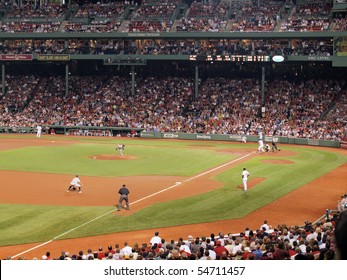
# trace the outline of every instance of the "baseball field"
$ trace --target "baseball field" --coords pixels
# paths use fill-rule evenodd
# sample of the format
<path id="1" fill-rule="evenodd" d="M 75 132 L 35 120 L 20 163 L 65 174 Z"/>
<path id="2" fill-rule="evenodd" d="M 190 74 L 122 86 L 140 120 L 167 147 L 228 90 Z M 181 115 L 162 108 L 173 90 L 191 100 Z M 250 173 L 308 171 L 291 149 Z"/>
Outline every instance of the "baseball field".
<path id="1" fill-rule="evenodd" d="M 170 239 L 186 238 L 190 234 L 198 236 L 222 233 L 236 233 L 244 230 L 246 226 L 256 229 L 267 219 L 270 224 L 302 225 L 305 220 L 313 221 L 321 216 L 327 208 L 336 210 L 337 200 L 346 192 L 347 150 L 308 146 L 280 145 L 281 152 L 257 154 L 257 143 L 246 143 L 202 141 L 159 140 L 107 137 L 85 137 L 58 135 L 44 135 L 39 139 L 32 135 L 2 134 L 0 138 L 0 257 L 39 257 L 49 250 L 53 256 L 58 256 L 62 250 L 78 251 L 127 241 L 131 244 L 149 241 L 155 231 L 159 230 L 161 238 Z M 122 184 L 126 184 L 130 191 L 130 211 L 115 211 L 119 196 L 118 191 Z M 82 193 L 66 191 L 70 182 L 78 174 L 83 184 Z M 248 192 L 243 192 L 241 174 L 244 166 L 249 171 Z M 116 148 L 117 144 L 125 144 L 124 156 L 120 156 Z"/>

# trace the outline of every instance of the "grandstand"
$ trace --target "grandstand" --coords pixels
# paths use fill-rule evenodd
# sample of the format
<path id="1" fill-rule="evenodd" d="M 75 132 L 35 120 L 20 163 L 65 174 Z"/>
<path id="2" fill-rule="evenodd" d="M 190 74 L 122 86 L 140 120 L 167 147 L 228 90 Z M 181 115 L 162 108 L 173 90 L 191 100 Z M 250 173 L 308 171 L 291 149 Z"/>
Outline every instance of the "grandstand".
<path id="1" fill-rule="evenodd" d="M 57 134 L 112 137 L 117 135 L 141 137 L 141 132 L 164 132 L 215 135 L 239 135 L 256 136 L 260 126 L 268 136 L 276 135 L 287 139 L 296 138 L 334 142 L 339 148 L 347 139 L 347 2 L 343 0 L 245 0 L 164 0 L 129 1 L 125 0 L 73 1 L 24 1 L 6 0 L 0 4 L 0 51 L 1 73 L 0 112 L 0 133 L 33 133 L 37 124 L 42 124 L 48 132 L 53 128 Z M 332 232 L 338 218 L 337 214 L 300 229 L 292 225 L 274 227 L 266 234 L 285 241 L 292 260 L 305 249 L 310 259 L 333 259 L 335 252 L 330 248 Z M 179 259 L 201 259 L 209 246 L 194 253 L 182 250 L 183 239 L 163 247 L 139 246 L 130 259 L 175 259 L 171 250 L 180 251 Z M 264 229 L 260 229 L 245 238 L 241 237 L 242 253 L 230 249 L 227 255 L 218 255 L 217 259 L 252 259 L 244 252 L 259 249 L 270 254 L 263 258 L 272 259 L 276 247 L 268 248 L 264 241 Z M 101 249 L 102 254 L 73 254 L 75 259 L 107 259 L 126 258 L 125 254 L 111 248 L 107 250 Z M 212 252 L 219 239 L 233 247 L 240 234 L 210 238 Z M 307 237 L 312 229 L 317 233 L 312 240 Z M 71 254 L 65 255 L 53 259 L 71 259 Z M 276 62 L 274 57 L 281 57 L 282 62 Z M 299 239 L 305 239 L 303 247 L 299 243 Z M 203 240 L 198 237 L 199 249 Z"/>
<path id="2" fill-rule="evenodd" d="M 98 75 L 104 84 L 95 84 L 94 89 L 101 93 L 113 82 L 114 77 L 121 77 L 131 83 L 131 87 L 115 93 L 121 95 L 136 95 L 141 91 L 142 79 L 167 72 L 167 77 L 161 77 L 161 83 L 170 81 L 172 76 L 183 76 L 189 80 L 190 87 L 185 89 L 185 103 L 201 102 L 201 98 L 206 98 L 206 103 L 213 102 L 210 95 L 204 96 L 204 86 L 215 74 L 227 76 L 224 83 L 232 83 L 241 77 L 252 75 L 259 81 L 265 81 L 257 89 L 261 94 L 252 100 L 252 111 L 248 110 L 248 120 L 243 120 L 241 126 L 245 126 L 245 122 L 258 117 L 258 110 L 263 106 L 267 112 L 273 110 L 267 100 L 274 100 L 270 81 L 282 78 L 275 75 L 280 72 L 283 77 L 291 76 L 292 90 L 296 83 L 306 84 L 308 75 L 319 67 L 334 75 L 336 86 L 327 104 L 317 106 L 315 114 L 317 128 L 313 134 L 290 132 L 293 136 L 329 140 L 345 140 L 346 134 L 343 117 L 337 128 L 334 123 L 334 131 L 318 132 L 329 121 L 328 117 L 337 108 L 345 110 L 346 104 L 339 104 L 345 100 L 346 89 L 344 79 L 347 62 L 345 54 L 346 46 L 346 14 L 342 3 L 329 1 L 297 1 L 296 6 L 294 2 L 282 1 L 151 1 L 133 2 L 129 1 L 75 2 L 59 5 L 48 2 L 34 8 L 31 2 L 8 1 L 1 8 L 1 29 L 2 91 L 0 105 L 7 110 L 0 127 L 34 127 L 35 123 L 44 121 L 37 116 L 24 123 L 18 122 L 16 114 L 31 111 L 33 104 L 48 93 L 33 88 L 19 109 L 7 101 L 15 91 L 12 79 L 16 76 L 6 75 L 20 68 L 23 76 L 15 80 L 29 78 L 28 73 L 35 75 L 35 79 L 41 86 L 46 82 L 36 65 L 40 64 L 44 74 L 50 73 L 59 80 L 58 100 L 79 95 L 82 103 L 87 96 L 82 89 L 84 82 L 76 86 L 74 80 L 84 79 L 78 75 Z M 254 127 L 247 131 L 229 127 L 220 129 L 201 128 L 198 124 L 195 130 L 179 127 L 166 126 L 165 130 L 193 133 L 229 134 L 234 133 L 254 133 Z M 183 102 L 180 111 L 175 113 L 185 123 L 193 121 L 190 113 L 199 114 L 196 109 L 192 112 Z M 275 120 L 285 125 L 305 121 L 301 114 L 294 113 Z M 137 129 L 160 129 L 148 120 L 140 123 L 134 122 L 125 124 Z M 79 121 L 62 122 L 61 117 L 45 121 L 47 125 L 76 125 Z M 84 125 L 118 126 L 118 122 L 103 121 L 104 115 L 92 123 L 88 122 Z M 226 93 L 221 89 L 215 92 L 218 107 L 223 106 L 222 101 Z M 272 62 L 275 55 L 283 56 L 285 61 L 281 63 Z M 255 124 L 268 122 L 274 117 L 270 114 Z M 306 93 L 287 92 L 289 100 L 298 94 L 310 94 Z M 320 90 L 318 99 L 322 100 L 327 93 Z M 178 98 L 164 94 L 163 99 Z M 236 98 L 229 93 L 228 99 Z M 238 114 L 229 111 L 227 115 Z M 312 130 L 312 125 L 304 124 Z M 281 132 L 286 137 L 289 132 Z M 322 78 L 320 85 L 326 83 Z"/>

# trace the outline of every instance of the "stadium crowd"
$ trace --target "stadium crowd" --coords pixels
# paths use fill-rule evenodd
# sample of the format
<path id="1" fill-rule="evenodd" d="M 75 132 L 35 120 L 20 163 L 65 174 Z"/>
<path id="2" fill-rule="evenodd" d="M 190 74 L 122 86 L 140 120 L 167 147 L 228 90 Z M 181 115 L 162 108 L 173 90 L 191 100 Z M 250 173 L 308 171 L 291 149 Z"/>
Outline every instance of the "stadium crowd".
<path id="1" fill-rule="evenodd" d="M 0 54 L 90 54 L 95 55 L 104 54 L 155 55 L 159 54 L 166 55 L 299 55 L 322 56 L 329 56 L 333 55 L 333 47 L 330 40 L 281 40 L 281 42 L 269 40 L 201 40 L 197 41 L 193 40 L 180 40 L 176 39 L 166 40 L 159 40 L 147 39 L 142 41 L 113 39 L 107 40 L 84 40 L 70 39 L 68 40 L 16 40 L 15 42 L 7 40 L 0 43 Z M 116 22 L 109 22 L 87 26 L 90 28 L 97 28 L 106 32 L 110 29 L 119 27 Z M 73 29 L 76 30 L 77 28 L 75 23 Z M 71 28 L 67 24 L 64 28 Z M 81 24 L 79 28 L 83 28 Z"/>
<path id="2" fill-rule="evenodd" d="M 332 3 L 317 2 L 319 3 L 305 3 L 297 4 L 291 15 L 285 21 L 281 23 L 280 30 L 283 31 L 297 31 L 301 32 L 314 31 L 328 31 L 331 23 L 330 13 L 332 8 Z"/>
<path id="3" fill-rule="evenodd" d="M 179 32 L 183 31 L 186 32 L 215 32 L 224 31 L 226 27 L 227 23 L 227 14 L 228 8 L 227 3 L 223 2 L 218 3 L 210 1 L 211 2 L 203 2 L 193 1 L 190 7 L 187 12 L 187 15 L 178 22 L 176 26 L 176 31 Z"/>
<path id="4" fill-rule="evenodd" d="M 23 19 L 30 18 L 28 19 L 37 18 L 56 19 L 63 18 L 67 10 L 66 5 L 62 5 L 54 3 L 46 3 L 44 2 L 40 5 L 35 7 L 33 3 L 25 3 L 25 2 L 20 5 L 16 2 L 12 1 L 11 6 L 6 16 L 11 19 L 16 19 L 14 18 Z"/>
<path id="5" fill-rule="evenodd" d="M 84 3 L 73 3 L 69 6 L 42 2 L 41 6 L 28 3 L 17 4 L 13 2 L 3 6 L 7 11 L 1 22 L 1 32 L 46 32 L 164 32 L 179 31 L 220 32 L 262 32 L 277 31 L 288 32 L 297 31 L 301 32 L 320 31 L 346 31 L 346 13 L 332 13 L 332 4 L 325 1 L 314 1 L 305 4 L 299 3 L 295 5 L 292 1 L 273 1 L 269 0 L 257 1 L 244 1 L 236 9 L 222 1 L 201 1 L 197 0 L 188 2 L 176 0 L 159 1 L 155 0 L 131 1 L 122 0 L 118 1 L 102 0 L 96 3 L 92 1 L 84 1 Z M 106 30 L 101 30 L 93 27 L 97 23 L 101 25 L 114 23 L 113 27 Z M 17 24 L 16 20 L 25 18 L 26 24 Z M 181 12 L 182 7 L 186 8 Z"/>
<path id="6" fill-rule="evenodd" d="M 80 33 L 142 32 L 172 32 L 189 31 L 208 32 L 231 31 L 235 32 L 256 31 L 314 31 L 318 29 L 336 31 L 346 31 L 346 13 L 340 12 L 331 13 L 332 5 L 317 1 L 310 4 L 300 4 L 294 5 L 289 1 L 247 1 L 236 11 L 232 11 L 231 7 L 222 1 L 192 1 L 189 5 L 178 0 L 157 1 L 153 0 L 142 1 L 140 5 L 131 1 L 115 1 L 105 0 L 94 3 L 96 1 L 86 1 L 82 4 L 73 3 L 68 8 L 65 4 L 59 7 L 55 4 L 45 3 L 40 6 L 33 7 L 30 3 L 19 6 L 15 3 L 5 5 L 8 10 L 1 19 L 0 32 L 48 33 L 53 32 Z M 47 40 L 29 39 L 31 40 L 0 40 L 0 54 L 129 54 L 154 55 L 158 54 L 175 55 L 236 55 L 240 54 L 257 55 L 310 55 L 329 56 L 333 55 L 333 44 L 327 40 L 281 40 L 280 45 L 277 40 L 196 40 L 160 39 L 136 40 L 126 39 L 90 40 L 74 39 L 56 40 L 52 39 Z M 187 7 L 181 15 L 178 11 L 183 7 Z M 322 22 L 322 16 L 327 17 L 326 22 Z"/>
<path id="7" fill-rule="evenodd" d="M 136 93 L 132 95 L 131 84 L 128 79 L 117 76 L 98 75 L 90 76 L 70 76 L 68 96 L 66 93 L 65 79 L 61 76 L 40 77 L 29 75 L 23 76 L 7 76 L 6 81 L 7 94 L 0 96 L 1 119 L 0 126 L 7 127 L 36 127 L 37 123 L 46 125 L 123 127 L 140 128 L 146 131 L 175 132 L 218 134 L 257 135 L 257 128 L 262 127 L 265 134 L 301 138 L 321 139 L 338 141 L 346 139 L 347 132 L 345 123 L 347 87 L 345 80 L 333 80 L 313 79 L 295 80 L 279 79 L 268 81 L 264 101 L 261 95 L 261 84 L 257 78 L 234 79 L 230 78 L 207 78 L 199 82 L 199 95 L 195 98 L 194 79 L 169 76 L 165 77 L 138 77 L 136 83 Z M 259 113 L 262 107 L 266 110 L 265 116 Z"/>
<path id="8" fill-rule="evenodd" d="M 324 217 L 315 222 L 305 221 L 303 226 L 280 224 L 274 227 L 266 220 L 257 228 L 246 227 L 244 231 L 236 234 L 219 232 L 218 234 L 212 233 L 208 236 L 203 235 L 194 237 L 190 235 L 185 238 L 181 237 L 176 240 L 161 238 L 158 230 L 148 241 L 140 244 L 135 240 L 130 244 L 127 240 L 122 244 L 115 242 L 115 244 L 102 244 L 97 248 L 82 248 L 75 252 L 69 252 L 69 248 L 54 256 L 48 251 L 40 257 L 36 257 L 32 259 L 53 260 L 330 260 L 347 258 L 346 239 L 347 208 L 345 207 L 339 211 L 331 211 L 327 209 Z M 343 194 L 342 198 L 346 204 L 347 194 Z M 20 260 L 28 259 L 24 255 L 17 258 Z M 10 255 L 7 259 L 11 259 Z"/>

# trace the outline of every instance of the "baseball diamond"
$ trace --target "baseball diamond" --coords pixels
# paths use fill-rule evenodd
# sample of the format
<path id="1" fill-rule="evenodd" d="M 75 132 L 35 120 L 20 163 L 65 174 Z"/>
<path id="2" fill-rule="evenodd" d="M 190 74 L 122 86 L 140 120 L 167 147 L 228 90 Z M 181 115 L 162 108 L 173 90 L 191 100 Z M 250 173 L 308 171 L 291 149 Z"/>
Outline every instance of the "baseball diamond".
<path id="1" fill-rule="evenodd" d="M 190 234 L 207 235 L 214 231 L 237 233 L 243 230 L 245 226 L 255 226 L 266 217 L 274 224 L 283 222 L 284 216 L 287 223 L 302 225 L 306 219 L 313 220 L 321 216 L 323 209 L 336 209 L 336 199 L 345 189 L 344 176 L 347 167 L 346 150 L 340 149 L 284 145 L 280 153 L 256 154 L 257 144 L 253 143 L 242 144 L 218 141 L 209 142 L 172 140 L 125 139 L 129 154 L 136 158 L 131 160 L 92 160 L 89 155 L 114 153 L 114 140 L 97 137 L 84 137 L 43 135 L 39 141 L 27 135 L 0 135 L 1 150 L 0 167 L 2 182 L 0 190 L 2 212 L 12 221 L 1 233 L 1 257 L 22 254 L 29 258 L 44 254 L 47 250 L 56 255 L 64 248 L 81 248 L 84 243 L 97 248 L 101 240 L 105 243 L 132 239 L 144 243 L 153 228 L 160 228 L 160 232 L 168 238 L 177 238 Z M 131 191 L 130 211 L 115 212 L 118 199 L 117 190 L 124 182 Z M 76 172 L 83 178 L 84 186 L 82 194 L 66 193 L 66 184 Z M 244 165 L 251 171 L 247 193 L 243 193 L 239 175 Z M 15 186 L 20 196 L 4 187 L 16 176 Z M 64 165 L 72 156 L 78 164 Z M 26 233 L 20 229 L 23 225 L 32 229 Z M 33 155 L 40 159 L 31 165 Z M 157 170 L 158 163 L 164 171 L 160 174 Z M 324 159 L 324 165 L 314 158 Z M 146 162 L 146 168 L 136 162 Z M 55 215 L 54 219 L 48 219 L 48 215 Z M 281 160 L 290 162 L 281 165 Z M 111 168 L 104 170 L 111 163 Z M 306 170 L 315 171 L 308 174 Z M 176 154 L 182 155 L 175 159 Z"/>

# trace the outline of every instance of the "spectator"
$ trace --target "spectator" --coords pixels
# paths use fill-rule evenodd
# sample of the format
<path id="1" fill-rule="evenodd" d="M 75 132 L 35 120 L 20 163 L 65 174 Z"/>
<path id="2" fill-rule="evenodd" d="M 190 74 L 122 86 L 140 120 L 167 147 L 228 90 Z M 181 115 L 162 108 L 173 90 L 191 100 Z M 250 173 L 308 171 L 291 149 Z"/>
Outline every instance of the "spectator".
<path id="1" fill-rule="evenodd" d="M 152 245 L 157 244 L 161 244 L 161 238 L 159 237 L 159 233 L 157 230 L 152 238 L 151 237 L 150 244 Z"/>
<path id="2" fill-rule="evenodd" d="M 217 240 L 216 242 L 216 246 L 214 247 L 214 251 L 216 254 L 217 255 L 221 257 L 226 256 L 230 255 L 229 254 L 229 252 L 224 246 L 220 240 Z"/>
<path id="3" fill-rule="evenodd" d="M 277 249 L 275 249 L 274 255 L 274 259 L 281 260 L 289 259 L 290 257 L 289 253 L 288 252 L 285 248 L 285 243 L 283 241 L 279 241 L 277 245 Z"/>

